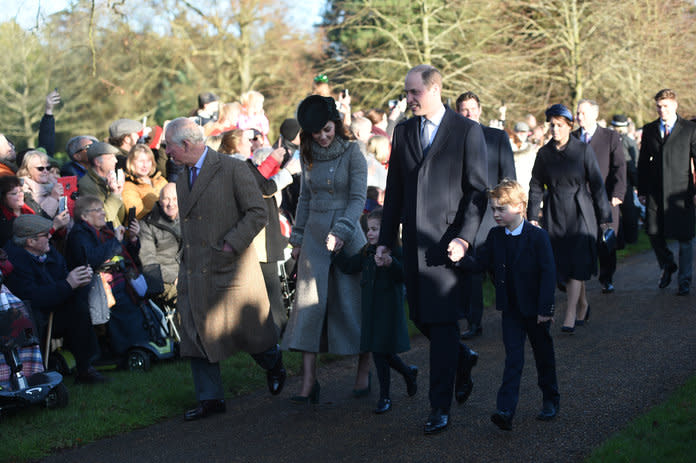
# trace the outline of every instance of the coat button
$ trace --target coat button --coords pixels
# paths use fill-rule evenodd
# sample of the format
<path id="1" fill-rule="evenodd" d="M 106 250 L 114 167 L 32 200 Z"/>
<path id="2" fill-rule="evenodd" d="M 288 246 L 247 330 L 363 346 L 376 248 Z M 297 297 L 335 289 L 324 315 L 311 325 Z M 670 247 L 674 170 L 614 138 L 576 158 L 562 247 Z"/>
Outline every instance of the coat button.
<path id="1" fill-rule="evenodd" d="M 204 268 L 202 270 L 201 268 L 201 273 L 204 274 L 208 271 L 206 270 L 208 269 Z"/>

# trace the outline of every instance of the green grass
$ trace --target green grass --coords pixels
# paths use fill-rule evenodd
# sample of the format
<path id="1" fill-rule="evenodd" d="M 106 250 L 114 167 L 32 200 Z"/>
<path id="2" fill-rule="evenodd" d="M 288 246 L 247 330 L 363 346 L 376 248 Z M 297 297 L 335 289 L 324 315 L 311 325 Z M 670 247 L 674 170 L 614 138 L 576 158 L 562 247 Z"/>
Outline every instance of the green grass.
<path id="1" fill-rule="evenodd" d="M 655 462 L 666 463 L 691 463 L 696 461 L 696 376 L 694 376 L 665 402 L 635 420 L 626 428 L 608 440 L 591 454 L 585 463 L 651 463 Z"/>

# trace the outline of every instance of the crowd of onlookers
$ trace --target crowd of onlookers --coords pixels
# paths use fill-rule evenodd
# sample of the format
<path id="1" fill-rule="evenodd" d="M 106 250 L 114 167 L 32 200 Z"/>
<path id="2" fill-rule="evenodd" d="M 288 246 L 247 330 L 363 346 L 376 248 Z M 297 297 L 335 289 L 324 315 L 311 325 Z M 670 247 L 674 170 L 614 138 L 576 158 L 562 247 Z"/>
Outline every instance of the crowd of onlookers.
<path id="1" fill-rule="evenodd" d="M 110 123 L 108 137 L 77 135 L 68 140 L 65 150 L 69 160 L 61 166 L 55 159 L 56 143 L 54 110 L 61 98 L 55 90 L 46 97 L 45 113 L 39 128 L 39 147 L 18 152 L 10 140 L 0 133 L 0 247 L 5 248 L 0 259 L 11 262 L 12 270 L 2 266 L 4 281 L 3 292 L 29 302 L 40 333 L 46 333 L 49 316 L 53 312 L 53 337 L 62 337 L 76 358 L 77 380 L 88 383 L 102 382 L 106 380 L 92 365 L 93 359 L 107 351 L 118 357 L 133 343 L 147 338 L 138 306 L 145 296 L 172 307 L 176 305 L 176 288 L 182 244 L 175 182 L 183 169 L 169 160 L 163 145 L 166 127 L 143 127 L 142 123 L 127 118 Z M 189 115 L 201 126 L 209 148 L 247 162 L 264 196 L 269 222 L 254 243 L 262 267 L 276 328 L 282 333 L 287 322 L 287 309 L 282 300 L 278 264 L 287 260 L 286 252 L 300 189 L 300 126 L 296 118 L 286 118 L 274 133 L 278 135 L 271 141 L 271 125 L 263 110 L 264 96 L 251 90 L 234 102 L 224 102 L 208 91 L 198 96 L 198 108 Z M 335 97 L 337 109 L 367 162 L 367 189 L 366 214 L 383 204 L 393 129 L 406 115 L 406 99 L 391 101 L 388 110 L 379 108 L 356 110 L 347 91 L 333 92 L 324 74 L 313 79 L 313 94 Z M 518 181 L 528 188 L 537 150 L 550 139 L 546 124 L 538 124 L 533 114 L 513 123 L 506 121 L 504 106 L 498 119 L 489 123 L 507 132 Z M 160 266 L 155 275 L 165 290 L 159 294 L 138 294 L 131 281 L 143 272 L 143 264 Z M 616 115 L 609 125 L 621 133 L 635 163 L 640 134 L 630 120 Z M 28 361 L 24 364 L 27 375 L 42 368 L 40 363 Z M 475 117 L 458 104 L 455 111 L 478 121 L 480 104 Z"/>

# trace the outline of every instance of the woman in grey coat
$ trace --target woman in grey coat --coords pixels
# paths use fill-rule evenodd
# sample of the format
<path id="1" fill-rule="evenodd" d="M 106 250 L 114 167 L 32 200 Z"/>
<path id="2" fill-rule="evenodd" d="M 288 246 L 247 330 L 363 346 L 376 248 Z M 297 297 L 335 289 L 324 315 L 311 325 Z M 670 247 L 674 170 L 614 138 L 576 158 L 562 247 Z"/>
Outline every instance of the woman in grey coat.
<path id="1" fill-rule="evenodd" d="M 367 241 L 358 222 L 366 200 L 366 162 L 357 145 L 347 139 L 333 98 L 313 95 L 303 100 L 298 109 L 298 119 L 303 131 L 301 137 L 302 170 L 300 196 L 296 213 L 296 220 L 290 239 L 294 257 L 298 262 L 295 301 L 281 347 L 286 350 L 303 351 L 303 382 L 300 394 L 291 399 L 297 403 L 317 403 L 319 398 L 319 384 L 316 379 L 316 357 L 319 352 L 347 355 L 360 354 L 354 392 L 355 396 L 366 395 L 369 389 L 369 353 L 360 353 L 361 297 L 359 275 L 348 275 L 331 265 L 331 253 L 343 249 L 350 255 L 356 254 Z"/>

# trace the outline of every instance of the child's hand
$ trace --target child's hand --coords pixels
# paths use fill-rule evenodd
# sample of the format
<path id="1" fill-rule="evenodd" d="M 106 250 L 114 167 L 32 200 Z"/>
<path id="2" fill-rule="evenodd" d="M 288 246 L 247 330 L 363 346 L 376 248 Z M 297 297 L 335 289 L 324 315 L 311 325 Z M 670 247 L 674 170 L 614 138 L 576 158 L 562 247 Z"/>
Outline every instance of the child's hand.
<path id="1" fill-rule="evenodd" d="M 393 260 L 390 254 L 387 254 L 382 257 L 382 262 L 381 266 L 386 267 L 390 267 L 393 261 Z"/>
<path id="2" fill-rule="evenodd" d="M 538 315 L 537 318 L 537 324 L 541 324 L 549 321 L 553 321 L 553 317 L 551 316 L 546 316 Z"/>

